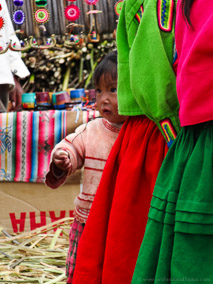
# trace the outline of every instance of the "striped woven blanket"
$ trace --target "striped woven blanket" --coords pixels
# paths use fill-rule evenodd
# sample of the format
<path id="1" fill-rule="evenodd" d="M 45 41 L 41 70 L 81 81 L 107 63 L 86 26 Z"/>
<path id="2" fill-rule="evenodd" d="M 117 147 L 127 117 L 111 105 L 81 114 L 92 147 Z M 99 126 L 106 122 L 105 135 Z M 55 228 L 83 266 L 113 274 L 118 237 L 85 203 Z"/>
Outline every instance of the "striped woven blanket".
<path id="1" fill-rule="evenodd" d="M 0 113 L 0 181 L 31 182 L 43 182 L 46 173 L 48 169 L 50 159 L 51 151 L 56 144 L 68 134 L 74 131 L 76 127 L 92 118 L 95 118 L 97 112 L 90 113 L 87 111 L 73 112 L 62 110 L 52 110 L 48 111 L 26 111 L 20 112 Z"/>

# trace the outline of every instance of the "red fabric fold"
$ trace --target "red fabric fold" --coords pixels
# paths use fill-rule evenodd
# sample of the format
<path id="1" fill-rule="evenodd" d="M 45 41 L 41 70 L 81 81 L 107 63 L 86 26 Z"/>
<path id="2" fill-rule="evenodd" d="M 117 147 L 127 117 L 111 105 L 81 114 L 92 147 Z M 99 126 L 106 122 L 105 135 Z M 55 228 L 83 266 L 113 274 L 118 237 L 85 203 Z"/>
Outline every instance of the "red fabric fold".
<path id="1" fill-rule="evenodd" d="M 154 122 L 143 116 L 131 117 L 125 122 L 113 147 L 105 166 L 104 170 L 86 225 L 80 241 L 77 253 L 77 259 L 73 282 L 75 284 L 130 284 L 134 270 L 138 254 L 145 230 L 150 203 L 157 175 L 163 160 L 168 150 L 166 142 Z"/>

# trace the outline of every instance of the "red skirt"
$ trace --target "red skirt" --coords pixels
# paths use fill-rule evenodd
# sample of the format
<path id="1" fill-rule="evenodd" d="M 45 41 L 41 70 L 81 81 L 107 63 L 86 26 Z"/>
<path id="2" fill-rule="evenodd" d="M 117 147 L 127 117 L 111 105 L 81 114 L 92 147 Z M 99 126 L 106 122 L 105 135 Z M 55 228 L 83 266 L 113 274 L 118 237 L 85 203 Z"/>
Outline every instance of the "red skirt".
<path id="1" fill-rule="evenodd" d="M 86 224 L 79 244 L 73 283 L 76 284 L 129 284 L 131 281 L 141 243 L 144 235 L 150 203 L 157 175 L 161 166 L 163 160 L 168 150 L 166 142 L 162 135 L 155 124 L 145 116 L 138 116 L 136 117 L 131 117 L 125 122 L 113 147 L 106 163 L 102 177 Z"/>

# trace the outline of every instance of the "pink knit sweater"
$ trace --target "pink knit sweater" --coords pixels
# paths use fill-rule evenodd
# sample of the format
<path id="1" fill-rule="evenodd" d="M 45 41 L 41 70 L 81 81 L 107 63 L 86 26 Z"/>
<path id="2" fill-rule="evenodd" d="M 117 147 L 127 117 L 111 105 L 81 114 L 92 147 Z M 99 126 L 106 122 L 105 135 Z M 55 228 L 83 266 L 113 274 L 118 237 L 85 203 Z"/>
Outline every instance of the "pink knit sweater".
<path id="1" fill-rule="evenodd" d="M 83 223 L 85 223 L 89 214 L 90 209 L 96 193 L 102 174 L 108 156 L 121 128 L 122 124 L 118 125 L 112 124 L 102 118 L 98 118 L 86 124 L 84 124 L 78 127 L 75 132 L 69 135 L 54 147 L 51 156 L 59 148 L 66 150 L 69 154 L 71 160 L 72 166 L 67 174 L 58 175 L 57 181 L 53 178 L 55 167 L 54 167 L 51 159 L 50 169 L 46 177 L 46 184 L 52 188 L 56 188 L 65 182 L 68 176 L 76 171 L 76 169 L 84 168 L 83 186 L 81 191 L 75 200 L 75 207 L 74 214 L 77 220 Z"/>
<path id="2" fill-rule="evenodd" d="M 190 17 L 193 27 L 186 25 L 186 21 L 183 17 L 181 6 L 181 1 L 178 1 L 178 5 L 176 27 L 176 42 L 178 58 L 177 81 L 177 92 L 180 105 L 179 117 L 180 117 L 181 126 L 184 126 L 201 123 L 206 121 L 213 120 L 213 0 L 196 0 L 192 6 Z"/>

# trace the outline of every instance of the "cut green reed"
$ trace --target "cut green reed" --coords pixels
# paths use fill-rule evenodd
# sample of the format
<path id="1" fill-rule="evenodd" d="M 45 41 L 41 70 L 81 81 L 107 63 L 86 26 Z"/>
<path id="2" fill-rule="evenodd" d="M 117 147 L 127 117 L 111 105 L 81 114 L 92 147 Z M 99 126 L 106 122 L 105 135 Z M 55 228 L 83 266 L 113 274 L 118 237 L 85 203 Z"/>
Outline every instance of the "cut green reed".
<path id="1" fill-rule="evenodd" d="M 22 283 L 55 284 L 53 283 L 59 284 L 66 283 L 65 266 L 67 253 L 69 245 L 69 233 L 70 227 L 73 222 L 73 218 L 64 218 L 44 226 L 36 229 L 32 231 L 11 235 L 6 232 L 3 228 L 0 228 L 0 283 L 8 284 L 11 283 Z"/>

